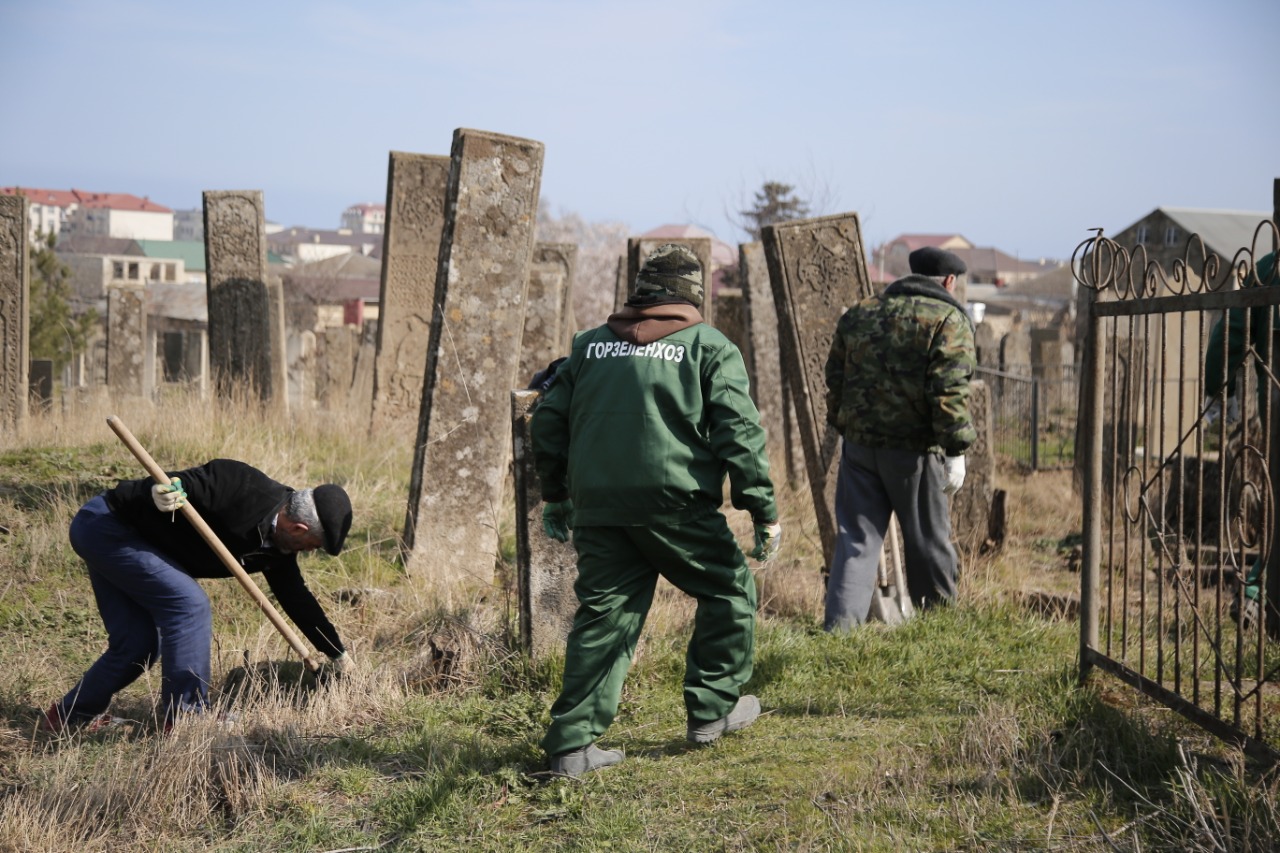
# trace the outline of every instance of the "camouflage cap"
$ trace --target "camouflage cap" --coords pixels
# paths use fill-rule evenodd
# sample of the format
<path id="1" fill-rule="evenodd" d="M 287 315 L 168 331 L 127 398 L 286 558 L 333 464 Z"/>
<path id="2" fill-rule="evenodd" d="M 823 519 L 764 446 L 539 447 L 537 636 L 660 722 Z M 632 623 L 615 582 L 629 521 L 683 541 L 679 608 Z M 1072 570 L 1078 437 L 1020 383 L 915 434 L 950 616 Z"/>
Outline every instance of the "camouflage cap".
<path id="1" fill-rule="evenodd" d="M 637 275 L 633 296 L 672 296 L 687 300 L 696 306 L 701 306 L 704 294 L 702 268 L 697 256 L 685 246 L 670 242 L 657 248 L 646 258 Z"/>

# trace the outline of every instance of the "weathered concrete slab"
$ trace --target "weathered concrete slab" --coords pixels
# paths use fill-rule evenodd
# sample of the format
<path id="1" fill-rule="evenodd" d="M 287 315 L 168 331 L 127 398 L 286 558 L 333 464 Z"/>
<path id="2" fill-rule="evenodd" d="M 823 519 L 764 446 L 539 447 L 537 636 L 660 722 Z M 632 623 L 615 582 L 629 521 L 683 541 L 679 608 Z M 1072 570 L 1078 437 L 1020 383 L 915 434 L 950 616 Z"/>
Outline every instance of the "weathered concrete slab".
<path id="1" fill-rule="evenodd" d="M 544 149 L 540 142 L 461 128 L 455 132 L 429 345 L 404 537 L 405 562 L 410 571 L 422 572 L 446 586 L 462 581 L 491 583 L 498 550 L 498 524 L 510 453 L 510 392 L 517 382 L 529 266 L 532 255 Z"/>
<path id="2" fill-rule="evenodd" d="M 628 239 L 627 270 L 627 286 L 629 292 L 637 277 L 640 268 L 646 258 L 660 246 L 671 243 L 686 247 L 696 255 L 702 268 L 704 285 L 704 301 L 699 311 L 708 324 L 715 325 L 715 308 L 712 290 L 712 239 L 705 237 L 677 238 L 663 238 L 633 237 Z"/>
<path id="3" fill-rule="evenodd" d="M 420 411 L 441 238 L 445 220 L 445 206 L 450 157 L 391 151 L 388 169 L 385 236 L 381 278 L 379 317 L 373 384 L 373 430 L 393 421 L 415 421 Z"/>
<path id="4" fill-rule="evenodd" d="M 564 284 L 559 323 L 560 333 L 559 354 L 566 355 L 570 352 L 574 333 L 577 329 L 573 300 L 577 269 L 578 245 L 571 243 L 536 243 L 534 251 L 533 264 L 547 266 L 559 271 L 564 279 Z"/>
<path id="5" fill-rule="evenodd" d="M 834 492 L 839 459 L 839 434 L 826 423 L 824 367 L 838 318 L 855 302 L 874 294 L 868 273 L 857 213 L 849 213 L 769 225 L 763 229 L 762 236 L 779 323 L 779 338 L 785 372 L 794 401 L 825 564 L 829 567 L 835 550 Z"/>
<path id="6" fill-rule="evenodd" d="M 265 402 L 273 398 L 272 325 L 273 312 L 267 286 L 266 242 L 262 191 L 206 191 L 203 195 L 204 210 L 210 370 L 216 394 L 224 398 L 241 392 Z"/>
<path id="7" fill-rule="evenodd" d="M 571 542 L 562 543 L 548 537 L 543 531 L 541 521 L 542 505 L 540 484 L 535 468 L 530 435 L 530 414 L 540 394 L 534 391 L 512 391 L 511 408 L 516 511 L 515 515 L 520 637 L 523 649 L 535 660 L 563 651 L 578 603 L 574 590 L 577 574 L 575 549 Z"/>
<path id="8" fill-rule="evenodd" d="M 29 413 L 28 396 L 29 354 L 29 273 L 26 241 L 29 228 L 29 211 L 27 198 L 19 195 L 0 195 L 0 426 L 20 432 L 25 428 Z"/>
<path id="9" fill-rule="evenodd" d="M 147 293 L 144 285 L 113 285 L 108 288 L 107 344 L 107 383 L 113 399 L 150 398 L 151 387 L 147 381 L 147 361 L 154 361 L 146 344 L 150 339 L 147 332 Z"/>

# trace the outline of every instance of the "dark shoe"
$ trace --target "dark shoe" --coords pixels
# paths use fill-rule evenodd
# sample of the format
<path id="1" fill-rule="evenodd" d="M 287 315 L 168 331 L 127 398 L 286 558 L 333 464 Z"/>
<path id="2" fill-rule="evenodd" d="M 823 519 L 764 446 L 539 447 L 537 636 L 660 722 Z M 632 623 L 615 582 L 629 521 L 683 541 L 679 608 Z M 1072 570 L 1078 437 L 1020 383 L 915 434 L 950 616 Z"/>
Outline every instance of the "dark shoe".
<path id="1" fill-rule="evenodd" d="M 727 716 L 713 722 L 697 725 L 689 724 L 687 731 L 687 739 L 692 742 L 702 744 L 710 743 L 716 740 L 723 734 L 740 730 L 752 724 L 758 717 L 761 711 L 759 700 L 753 695 L 746 695 L 741 697 Z"/>
<path id="2" fill-rule="evenodd" d="M 602 750 L 593 743 L 582 748 L 553 756 L 549 764 L 552 772 L 572 777 L 576 777 L 591 771 L 618 764 L 625 758 L 622 750 Z"/>

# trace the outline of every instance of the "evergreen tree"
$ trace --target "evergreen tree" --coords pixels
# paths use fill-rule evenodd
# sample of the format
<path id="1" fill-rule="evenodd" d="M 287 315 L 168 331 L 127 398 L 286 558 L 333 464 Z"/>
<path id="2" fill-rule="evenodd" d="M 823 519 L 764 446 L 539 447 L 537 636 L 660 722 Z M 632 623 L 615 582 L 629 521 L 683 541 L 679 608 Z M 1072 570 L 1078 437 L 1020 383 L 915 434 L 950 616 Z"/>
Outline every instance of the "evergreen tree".
<path id="1" fill-rule="evenodd" d="M 754 242 L 760 240 L 763 228 L 776 223 L 807 218 L 810 208 L 808 202 L 794 194 L 795 189 L 792 185 L 767 180 L 755 194 L 754 205 L 750 208 L 739 212 L 744 219 L 742 226 Z"/>
<path id="2" fill-rule="evenodd" d="M 84 351 L 98 321 L 97 312 L 91 309 L 78 317 L 73 315 L 70 300 L 70 268 L 57 257 L 54 248 L 56 237 L 52 233 L 40 236 L 29 247 L 30 267 L 31 273 L 29 287 L 30 321 L 29 341 L 30 357 L 34 359 L 52 359 L 55 376 L 70 362 L 74 355 Z"/>

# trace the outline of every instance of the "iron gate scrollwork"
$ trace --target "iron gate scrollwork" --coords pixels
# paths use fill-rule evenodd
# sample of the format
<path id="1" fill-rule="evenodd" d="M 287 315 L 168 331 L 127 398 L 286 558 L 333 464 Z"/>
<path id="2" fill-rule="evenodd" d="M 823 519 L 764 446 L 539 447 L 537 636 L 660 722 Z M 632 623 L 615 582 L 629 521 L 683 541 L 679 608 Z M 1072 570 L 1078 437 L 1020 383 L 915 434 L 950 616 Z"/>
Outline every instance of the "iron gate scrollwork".
<path id="1" fill-rule="evenodd" d="M 1080 423 L 1084 517 L 1080 660 L 1082 678 L 1096 665 L 1223 737 L 1275 758 L 1280 755 L 1280 550 L 1276 533 L 1280 469 L 1280 347 L 1272 345 L 1280 331 L 1280 277 L 1271 254 L 1280 239 L 1275 222 L 1259 223 L 1251 242 L 1225 263 L 1194 234 L 1169 271 L 1149 258 L 1143 245 L 1130 251 L 1099 233 L 1079 245 L 1071 260 L 1078 284 L 1089 290 Z"/>

